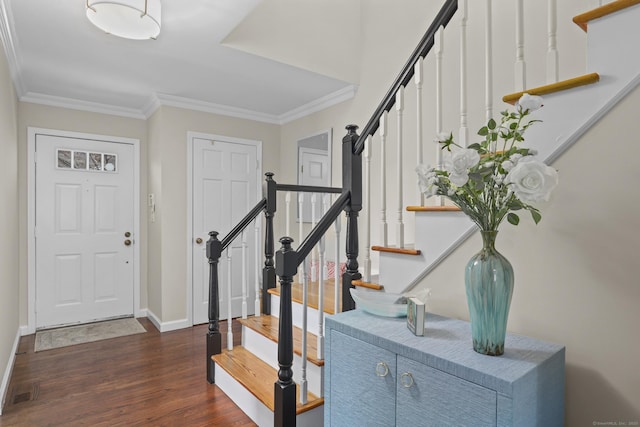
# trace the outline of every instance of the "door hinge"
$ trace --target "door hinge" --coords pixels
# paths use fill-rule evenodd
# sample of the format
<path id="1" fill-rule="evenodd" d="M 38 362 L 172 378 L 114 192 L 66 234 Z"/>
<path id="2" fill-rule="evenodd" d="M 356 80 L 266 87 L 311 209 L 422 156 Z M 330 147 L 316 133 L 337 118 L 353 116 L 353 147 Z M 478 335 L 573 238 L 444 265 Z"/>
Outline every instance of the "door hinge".
<path id="1" fill-rule="evenodd" d="M 305 172 L 304 171 L 304 167 L 305 166 L 301 165 L 301 173 Z"/>

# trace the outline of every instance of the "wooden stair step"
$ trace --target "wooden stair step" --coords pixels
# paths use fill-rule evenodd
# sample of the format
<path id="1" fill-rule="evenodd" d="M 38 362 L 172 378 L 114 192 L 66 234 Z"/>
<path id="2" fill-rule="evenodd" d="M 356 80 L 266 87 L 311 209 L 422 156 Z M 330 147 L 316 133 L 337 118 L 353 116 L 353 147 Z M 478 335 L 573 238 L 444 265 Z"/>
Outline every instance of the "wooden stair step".
<path id="1" fill-rule="evenodd" d="M 278 342 L 279 318 L 268 315 L 263 315 L 259 316 L 251 316 L 246 319 L 238 319 L 241 324 L 253 330 L 276 343 Z M 318 366 L 324 366 L 324 360 L 318 358 L 313 355 L 318 355 L 317 346 L 317 336 L 307 331 L 307 360 L 312 363 Z M 294 325 L 293 329 L 294 351 L 298 356 L 302 356 L 302 330 Z"/>
<path id="2" fill-rule="evenodd" d="M 640 0 L 617 0 L 576 16 L 573 18 L 573 22 L 575 23 L 586 32 L 588 31 L 588 22 L 593 20 L 635 5 L 640 4 Z"/>
<path id="3" fill-rule="evenodd" d="M 406 210 L 412 212 L 461 212 L 460 208 L 456 206 L 407 206 Z"/>
<path id="4" fill-rule="evenodd" d="M 330 314 L 335 314 L 334 309 L 334 289 L 335 283 L 333 279 L 324 280 L 323 298 L 324 304 L 324 312 Z M 318 309 L 318 288 L 319 290 L 318 282 L 308 281 L 308 306 L 315 309 Z M 294 281 L 292 284 L 292 301 L 297 303 L 302 304 L 303 300 L 303 285 Z M 268 289 L 268 293 L 278 296 L 280 295 L 280 287 L 279 284 L 274 288 Z M 339 308 L 341 308 L 341 303 L 339 303 Z"/>
<path id="5" fill-rule="evenodd" d="M 384 288 L 385 287 L 379 284 L 370 282 L 366 282 L 362 280 L 353 280 L 352 283 L 355 287 L 361 287 L 370 289 L 375 290 L 383 290 Z"/>
<path id="6" fill-rule="evenodd" d="M 252 353 L 241 346 L 237 346 L 230 350 L 224 349 L 221 354 L 214 355 L 212 358 L 217 366 L 224 370 L 241 384 L 268 408 L 274 412 L 274 383 L 278 380 L 277 370 L 273 368 Z M 296 414 L 300 414 L 324 404 L 324 400 L 307 391 L 307 403 L 303 405 L 299 402 L 299 386 L 296 384 Z"/>
<path id="7" fill-rule="evenodd" d="M 404 248 L 390 247 L 378 246 L 373 246 L 372 245 L 371 250 L 375 251 L 391 253 L 411 255 L 420 255 L 421 253 L 422 252 L 418 249 Z"/>
<path id="8" fill-rule="evenodd" d="M 565 80 L 550 84 L 528 89 L 527 90 L 510 94 L 504 96 L 503 101 L 510 104 L 515 104 L 525 92 L 531 95 L 544 95 L 582 86 L 595 83 L 599 81 L 599 77 L 598 73 L 591 73 L 585 75 Z"/>

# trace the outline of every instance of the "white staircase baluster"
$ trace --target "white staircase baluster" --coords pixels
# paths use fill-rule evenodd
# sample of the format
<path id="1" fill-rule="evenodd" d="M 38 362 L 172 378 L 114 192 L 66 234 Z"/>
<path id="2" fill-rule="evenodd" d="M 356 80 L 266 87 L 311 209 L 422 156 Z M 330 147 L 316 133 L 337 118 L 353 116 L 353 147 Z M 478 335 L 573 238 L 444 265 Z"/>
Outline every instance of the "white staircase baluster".
<path id="1" fill-rule="evenodd" d="M 422 99 L 423 79 L 423 59 L 421 56 L 417 61 L 414 67 L 414 79 L 416 90 L 416 121 L 417 125 L 416 132 L 416 156 L 417 154 L 416 165 L 419 165 L 423 163 L 423 140 L 422 111 L 423 103 Z M 418 203 L 420 206 L 424 205 L 425 199 L 424 194 L 420 191 L 419 187 L 415 187 L 418 193 Z"/>
<path id="2" fill-rule="evenodd" d="M 463 147 L 467 147 L 468 143 L 468 127 L 467 92 L 467 27 L 468 13 L 467 0 L 460 0 L 458 13 L 461 17 L 460 34 L 460 119 L 459 142 Z"/>
<path id="3" fill-rule="evenodd" d="M 371 154 L 372 136 L 368 136 L 364 148 L 364 208 L 364 233 L 363 237 L 364 257 L 363 264 L 364 280 L 368 282 L 371 280 L 371 253 L 370 249 L 371 243 L 371 166 Z M 336 238 L 337 242 L 336 247 L 336 278 L 339 270 L 338 258 L 339 242 L 339 222 L 340 216 L 336 221 Z M 336 286 L 338 285 L 336 280 Z"/>
<path id="4" fill-rule="evenodd" d="M 308 318 L 307 314 L 308 310 L 308 277 L 307 279 L 308 265 L 306 257 L 302 264 L 302 283 L 303 287 L 302 304 L 302 326 L 301 361 L 300 401 L 302 405 L 307 403 L 307 392 L 308 388 L 307 371 L 307 332 L 308 326 L 307 324 Z"/>
<path id="5" fill-rule="evenodd" d="M 298 201 L 298 225 L 299 241 L 301 244 L 304 240 L 303 213 L 302 215 L 304 205 L 305 193 L 299 192 L 297 193 Z M 306 274 L 308 270 L 304 271 L 301 264 L 298 269 L 298 280 L 301 281 L 300 278 L 303 274 Z"/>
<path id="6" fill-rule="evenodd" d="M 287 236 L 291 236 L 290 232 L 291 218 L 290 212 L 291 198 L 291 192 L 287 191 L 285 195 L 285 235 Z"/>
<path id="7" fill-rule="evenodd" d="M 516 40 L 515 38 L 516 48 L 516 56 L 514 72 L 515 91 L 523 91 L 526 87 L 526 66 L 524 56 L 524 9 L 523 0 L 516 0 L 515 32 Z"/>
<path id="8" fill-rule="evenodd" d="M 443 102 L 442 97 L 442 71 L 443 45 L 443 27 L 440 27 L 434 35 L 435 76 L 435 127 L 436 135 L 440 136 L 442 132 L 442 106 Z M 442 167 L 442 151 L 440 148 L 439 144 L 436 144 L 436 162 L 440 170 Z M 443 196 L 436 196 L 435 201 L 436 205 L 444 205 L 445 200 Z"/>
<path id="9" fill-rule="evenodd" d="M 548 11 L 547 15 L 548 29 L 548 39 L 547 64 L 547 74 L 546 78 L 548 84 L 554 83 L 559 80 L 559 69 L 557 43 L 557 0 L 548 0 Z"/>
<path id="10" fill-rule="evenodd" d="M 335 234 L 335 256 L 334 279 L 335 284 L 334 291 L 334 313 L 338 313 L 340 309 L 339 300 L 340 302 L 341 288 L 341 271 L 340 244 L 341 222 L 341 214 L 336 219 L 334 224 Z"/>
<path id="11" fill-rule="evenodd" d="M 325 278 L 326 280 L 325 271 L 325 236 L 320 238 L 319 245 L 319 271 L 318 294 L 318 324 L 317 347 L 317 355 L 318 359 L 323 359 L 324 349 L 324 333 L 323 329 L 324 321 L 324 296 Z M 329 208 L 329 194 L 322 195 L 323 200 L 322 207 L 322 217 L 325 213 Z"/>
<path id="12" fill-rule="evenodd" d="M 260 223 L 258 217 L 254 221 L 255 245 L 255 260 L 254 264 L 256 268 L 255 273 L 255 291 L 254 314 L 256 316 L 261 316 L 261 306 L 260 302 L 261 290 L 260 275 L 261 277 L 260 260 L 260 244 L 261 238 L 260 227 Z"/>
<path id="13" fill-rule="evenodd" d="M 398 248 L 404 248 L 404 234 L 403 211 L 403 128 L 404 96 L 404 87 L 401 86 L 396 94 L 396 102 L 395 104 L 397 116 L 397 164 L 396 168 L 397 172 L 397 212 L 396 235 L 396 243 Z"/>
<path id="14" fill-rule="evenodd" d="M 316 282 L 318 279 L 317 270 L 318 268 L 317 263 L 316 252 L 316 248 L 314 247 L 311 252 L 311 282 Z M 316 216 L 317 194 L 312 192 L 311 199 L 311 229 L 315 228 L 316 224 Z"/>
<path id="15" fill-rule="evenodd" d="M 246 231 L 243 230 L 241 234 L 242 244 L 242 304 L 241 308 L 242 312 L 242 318 L 245 319 L 247 318 L 247 312 L 248 310 L 247 305 L 248 283 L 248 276 L 247 271 L 248 267 L 247 260 L 247 249 L 248 247 L 247 242 Z"/>
<path id="16" fill-rule="evenodd" d="M 227 259 L 227 327 L 227 346 L 228 350 L 232 350 L 233 348 L 232 314 L 232 266 L 231 245 L 226 249 Z"/>
<path id="17" fill-rule="evenodd" d="M 388 232 L 386 216 L 386 148 L 387 126 L 388 112 L 385 110 L 381 116 L 379 124 L 380 142 L 380 150 L 381 154 L 380 159 L 380 188 L 381 194 L 380 198 L 381 202 L 381 224 L 380 237 L 382 246 L 388 246 Z"/>
<path id="18" fill-rule="evenodd" d="M 493 76 L 492 31 L 492 0 L 486 0 L 485 33 L 485 107 L 486 119 L 487 121 L 493 117 Z"/>

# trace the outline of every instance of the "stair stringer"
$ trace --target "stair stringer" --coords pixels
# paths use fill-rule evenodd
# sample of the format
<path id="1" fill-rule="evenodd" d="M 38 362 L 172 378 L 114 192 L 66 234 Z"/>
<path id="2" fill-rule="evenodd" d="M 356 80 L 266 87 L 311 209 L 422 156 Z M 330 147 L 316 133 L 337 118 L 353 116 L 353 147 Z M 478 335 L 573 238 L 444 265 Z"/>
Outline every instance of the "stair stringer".
<path id="1" fill-rule="evenodd" d="M 532 114 L 532 118 L 543 121 L 527 130 L 525 145 L 538 151 L 538 158 L 550 165 L 577 141 L 580 137 L 629 93 L 640 84 L 640 56 L 631 54 L 636 51 L 640 45 L 640 4 L 590 22 L 587 38 L 587 59 L 588 72 L 598 72 L 601 81 L 593 85 L 580 87 L 544 96 L 544 107 Z M 408 257 L 394 254 L 380 253 L 380 282 L 387 292 L 401 293 L 408 291 L 420 282 L 444 259 L 478 229 L 470 220 L 457 220 L 463 213 L 454 212 L 428 213 L 416 213 L 416 248 L 423 252 L 422 256 Z M 443 249 L 433 251 L 429 246 Z M 447 230 L 441 229 L 446 224 Z"/>

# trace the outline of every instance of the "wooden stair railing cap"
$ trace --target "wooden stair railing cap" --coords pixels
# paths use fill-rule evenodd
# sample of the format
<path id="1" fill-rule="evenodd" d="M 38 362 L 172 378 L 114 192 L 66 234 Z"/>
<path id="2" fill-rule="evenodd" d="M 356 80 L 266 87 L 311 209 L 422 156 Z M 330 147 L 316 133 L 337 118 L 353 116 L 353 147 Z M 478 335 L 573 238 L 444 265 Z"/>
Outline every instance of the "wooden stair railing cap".
<path id="1" fill-rule="evenodd" d="M 371 250 L 381 252 L 394 253 L 398 254 L 413 255 L 421 255 L 421 251 L 417 249 L 405 248 L 388 247 L 378 246 L 371 246 Z"/>
<path id="2" fill-rule="evenodd" d="M 506 95 L 502 98 L 504 102 L 514 105 L 525 92 L 531 95 L 544 95 L 561 91 L 577 87 L 595 83 L 599 81 L 599 77 L 598 73 L 591 73 L 585 75 L 573 78 L 550 84 L 528 89 L 524 91 L 514 93 Z"/>
<path id="3" fill-rule="evenodd" d="M 576 16 L 573 18 L 573 22 L 576 24 L 586 32 L 588 31 L 588 22 L 616 12 L 640 3 L 640 0 L 617 0 Z"/>

